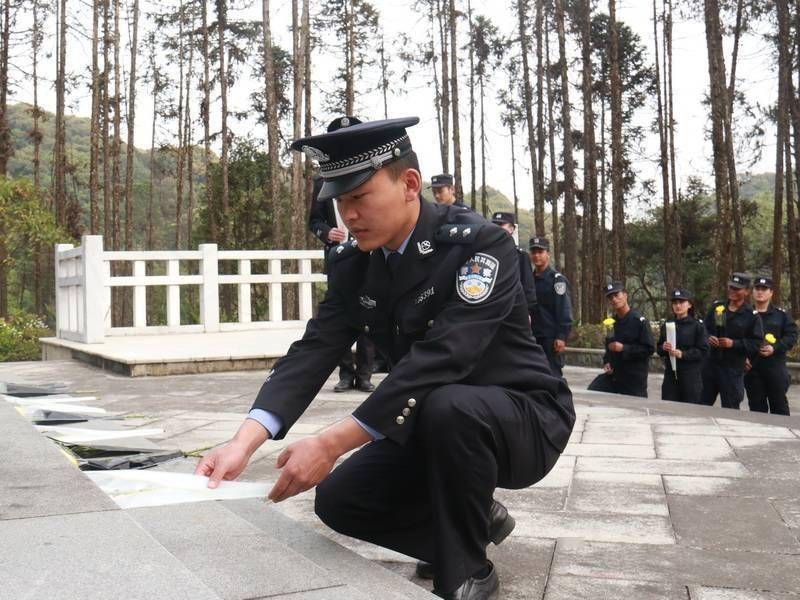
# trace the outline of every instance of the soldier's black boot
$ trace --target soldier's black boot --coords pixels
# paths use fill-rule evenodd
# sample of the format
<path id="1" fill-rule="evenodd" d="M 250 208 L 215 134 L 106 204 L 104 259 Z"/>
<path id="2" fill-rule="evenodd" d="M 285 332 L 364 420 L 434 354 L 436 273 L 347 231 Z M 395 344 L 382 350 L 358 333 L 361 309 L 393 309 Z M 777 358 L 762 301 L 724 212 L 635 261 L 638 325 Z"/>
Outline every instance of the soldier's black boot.
<path id="1" fill-rule="evenodd" d="M 447 600 L 494 600 L 498 598 L 499 590 L 499 580 L 493 565 L 491 561 L 487 561 L 488 574 L 484 575 L 482 573 L 471 576 L 454 591 L 447 593 L 441 593 L 434 589 L 433 593 L 438 596 Z"/>
<path id="2" fill-rule="evenodd" d="M 368 379 L 357 377 L 355 384 L 355 388 L 363 392 L 370 393 L 375 390 L 375 385 Z"/>
<path id="3" fill-rule="evenodd" d="M 509 515 L 506 507 L 497 500 L 493 500 L 490 512 L 490 541 L 498 546 L 515 528 L 515 521 L 513 517 Z M 416 576 L 422 579 L 433 579 L 434 575 L 433 564 L 423 561 L 419 561 L 416 566 Z"/>
<path id="4" fill-rule="evenodd" d="M 353 388 L 353 383 L 352 379 L 346 378 L 341 378 L 339 382 L 333 388 L 334 392 L 338 393 L 345 392 Z"/>

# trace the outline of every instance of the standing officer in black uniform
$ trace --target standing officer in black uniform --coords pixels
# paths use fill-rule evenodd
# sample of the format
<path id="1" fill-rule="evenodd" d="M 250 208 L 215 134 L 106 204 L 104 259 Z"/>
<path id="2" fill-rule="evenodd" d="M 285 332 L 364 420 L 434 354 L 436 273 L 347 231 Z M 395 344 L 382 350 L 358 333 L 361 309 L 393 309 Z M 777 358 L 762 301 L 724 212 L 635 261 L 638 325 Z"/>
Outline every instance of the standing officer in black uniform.
<path id="1" fill-rule="evenodd" d="M 434 197 L 437 203 L 445 205 L 451 205 L 462 208 L 469 209 L 463 203 L 457 199 L 453 175 L 445 173 L 433 176 L 431 180 L 431 185 Z"/>
<path id="2" fill-rule="evenodd" d="M 728 301 L 715 301 L 705 318 L 705 326 L 708 333 L 711 351 L 703 369 L 703 383 L 702 404 L 712 406 L 719 394 L 722 407 L 738 409 L 744 395 L 744 372 L 746 359 L 755 357 L 758 353 L 764 338 L 763 326 L 757 312 L 746 301 L 749 295 L 750 278 L 742 273 L 733 273 L 728 283 L 727 291 Z"/>
<path id="3" fill-rule="evenodd" d="M 319 161 L 324 179 L 320 199 L 336 197 L 340 211 L 355 240 L 335 248 L 327 295 L 303 336 L 273 368 L 258 395 L 250 414 L 232 441 L 203 458 L 195 472 L 211 476 L 211 484 L 241 474 L 254 450 L 268 438 L 281 439 L 307 408 L 343 352 L 363 331 L 395 363 L 390 373 L 353 414 L 320 433 L 290 444 L 277 458 L 281 474 L 268 497 L 278 502 L 317 485 L 315 511 L 333 529 L 434 564 L 436 594 L 451 599 L 497 598 L 498 578 L 485 553 L 492 528 L 493 493 L 496 487 L 523 488 L 537 482 L 551 469 L 567 442 L 575 419 L 571 394 L 564 381 L 551 375 L 544 354 L 529 333 L 527 304 L 519 282 L 517 251 L 508 233 L 472 212 L 428 203 L 420 198 L 422 181 L 406 128 L 419 122 L 416 117 L 366 123 L 293 142 L 292 147 Z M 335 469 L 330 471 L 342 455 L 363 446 Z"/>
<path id="4" fill-rule="evenodd" d="M 338 393 L 354 389 L 369 393 L 374 391 L 375 387 L 371 380 L 375 359 L 374 344 L 365 336 L 359 336 L 356 345 L 355 358 L 350 348 L 345 351 L 339 363 L 339 381 L 334 387 L 334 391 Z M 350 234 L 338 214 L 332 198 L 318 202 L 318 196 L 323 183 L 322 177 L 315 177 L 311 203 L 309 210 L 309 230 L 325 245 L 326 255 L 326 273 L 328 257 L 335 246 L 348 240 Z M 331 132 L 342 128 L 362 123 L 357 117 L 346 116 L 334 119 L 328 126 L 327 131 Z"/>
<path id="5" fill-rule="evenodd" d="M 596 377 L 588 386 L 588 390 L 647 397 L 647 383 L 649 360 L 654 351 L 654 345 L 649 324 L 645 317 L 629 306 L 627 292 L 621 282 L 612 282 L 605 287 L 606 298 L 616 317 L 611 319 L 614 323 L 608 325 L 608 334 L 606 340 L 606 351 L 603 357 L 604 372 Z"/>
<path id="6" fill-rule="evenodd" d="M 518 253 L 520 277 L 520 281 L 527 300 L 531 325 L 533 322 L 537 301 L 536 291 L 532 267 L 529 259 L 526 253 L 518 248 Z M 492 222 L 498 225 L 507 231 L 513 237 L 516 227 L 515 217 L 513 213 L 497 212 L 492 215 Z"/>
<path id="7" fill-rule="evenodd" d="M 764 332 L 764 340 L 759 350 L 758 355 L 748 360 L 744 382 L 750 410 L 758 412 L 769 412 L 775 414 L 789 415 L 790 413 L 786 395 L 791 381 L 786 366 L 786 353 L 796 344 L 798 337 L 798 329 L 796 323 L 782 308 L 774 306 L 771 302 L 773 294 L 773 279 L 764 276 L 755 278 L 754 289 L 755 307 L 761 319 Z"/>
<path id="8" fill-rule="evenodd" d="M 537 303 L 532 325 L 532 331 L 537 341 L 543 347 L 553 373 L 561 377 L 564 363 L 563 352 L 572 327 L 572 316 L 569 283 L 565 276 L 552 267 L 549 251 L 550 246 L 548 238 L 538 236 L 531 237 L 528 244 L 530 260 L 534 268 L 534 275 Z"/>
<path id="9" fill-rule="evenodd" d="M 674 345 L 667 341 L 667 322 L 661 325 L 659 339 L 657 345 L 657 352 L 664 360 L 665 370 L 662 385 L 662 399 L 689 403 L 700 404 L 702 387 L 702 364 L 709 351 L 706 331 L 702 321 L 695 318 L 692 296 L 688 290 L 679 288 L 674 290 L 670 296 L 670 302 L 675 318 L 669 322 L 674 323 L 676 337 Z M 671 357 L 675 358 L 676 370 L 672 370 Z"/>

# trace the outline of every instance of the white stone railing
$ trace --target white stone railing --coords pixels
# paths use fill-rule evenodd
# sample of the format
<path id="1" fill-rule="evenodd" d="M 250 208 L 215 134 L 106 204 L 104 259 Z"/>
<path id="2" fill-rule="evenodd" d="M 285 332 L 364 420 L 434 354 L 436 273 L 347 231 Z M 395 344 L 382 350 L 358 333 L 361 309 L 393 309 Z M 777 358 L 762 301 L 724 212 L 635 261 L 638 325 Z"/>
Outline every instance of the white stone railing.
<path id="1" fill-rule="evenodd" d="M 56 244 L 55 251 L 56 337 L 87 343 L 102 343 L 106 336 L 170 333 L 213 332 L 292 327 L 304 324 L 313 314 L 313 283 L 326 281 L 325 274 L 312 272 L 312 260 L 324 258 L 323 250 L 219 251 L 216 244 L 201 244 L 197 251 L 104 251 L 102 235 L 82 237 L 82 245 L 76 248 L 69 244 Z M 112 291 L 114 287 L 133 288 L 132 312 L 133 324 L 127 327 L 112 326 Z M 148 326 L 147 290 L 155 286 L 166 287 L 166 326 Z M 199 286 L 200 307 L 199 324 L 181 324 L 181 287 Z M 219 285 L 236 285 L 238 293 L 238 322 L 220 323 Z M 251 288 L 252 284 L 268 284 L 268 320 L 253 322 L 251 310 Z M 298 284 L 299 321 L 283 321 L 282 284 Z M 132 276 L 112 275 L 111 262 L 132 262 Z M 166 275 L 146 275 L 147 262 L 166 262 Z M 180 264 L 185 261 L 198 261 L 198 275 L 180 275 Z M 221 260 L 238 262 L 238 274 L 220 274 L 219 264 Z M 282 261 L 299 261 L 298 273 L 282 273 Z M 267 261 L 268 273 L 251 273 L 252 261 Z"/>

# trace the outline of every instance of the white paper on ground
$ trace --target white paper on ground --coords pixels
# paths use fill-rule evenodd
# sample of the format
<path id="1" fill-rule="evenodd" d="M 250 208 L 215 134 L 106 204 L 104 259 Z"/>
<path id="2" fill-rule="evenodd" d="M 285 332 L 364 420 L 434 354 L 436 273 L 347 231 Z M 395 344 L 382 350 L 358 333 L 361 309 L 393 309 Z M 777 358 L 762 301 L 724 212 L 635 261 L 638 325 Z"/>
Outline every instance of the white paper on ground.
<path id="1" fill-rule="evenodd" d="M 161 428 L 141 429 L 119 430 L 103 430 L 82 428 L 63 426 L 50 426 L 44 425 L 35 427 L 49 437 L 65 443 L 78 444 L 107 440 L 112 440 L 136 437 L 150 437 L 162 435 L 164 432 Z"/>
<path id="2" fill-rule="evenodd" d="M 4 394 L 0 394 L 1 398 L 12 404 L 23 405 L 61 404 L 96 401 L 98 399 L 93 396 L 82 396 L 82 397 L 66 395 L 52 395 L 25 397 L 17 397 Z"/>
<path id="3" fill-rule="evenodd" d="M 20 413 L 29 417 L 33 415 L 37 410 L 46 411 L 67 412 L 72 414 L 89 415 L 102 415 L 107 414 L 106 410 L 101 408 L 69 404 L 59 404 L 40 403 L 21 405 L 17 407 Z"/>
<path id="4" fill-rule="evenodd" d="M 666 325 L 666 341 L 670 343 L 675 349 L 676 345 L 676 327 L 675 322 L 667 321 L 665 325 Z M 670 355 L 670 361 L 673 373 L 677 378 L 676 361 L 676 357 Z"/>
<path id="5" fill-rule="evenodd" d="M 214 500 L 224 500 L 261 497 L 266 497 L 270 484 L 253 482 L 222 481 L 216 489 L 208 489 L 208 477 L 189 474 L 147 470 L 128 470 L 126 471 L 93 471 L 83 472 L 99 487 L 115 501 L 120 508 L 135 508 Z"/>

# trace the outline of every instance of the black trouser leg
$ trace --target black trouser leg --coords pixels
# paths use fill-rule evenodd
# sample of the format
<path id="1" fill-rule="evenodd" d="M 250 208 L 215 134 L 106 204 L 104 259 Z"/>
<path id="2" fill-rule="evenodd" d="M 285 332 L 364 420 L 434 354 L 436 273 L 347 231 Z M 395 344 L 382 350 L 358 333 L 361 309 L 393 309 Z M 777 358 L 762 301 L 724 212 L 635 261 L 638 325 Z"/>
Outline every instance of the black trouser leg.
<path id="1" fill-rule="evenodd" d="M 618 392 L 611 375 L 607 373 L 601 373 L 590 383 L 587 389 L 593 391 L 612 393 L 618 393 Z"/>
<path id="2" fill-rule="evenodd" d="M 662 385 L 662 399 L 665 400 L 682 402 L 685 401 L 681 393 L 681 388 L 677 379 L 676 378 L 674 373 L 668 370 L 665 370 Z"/>
<path id="3" fill-rule="evenodd" d="M 768 412 L 768 407 L 766 395 L 766 391 L 763 379 L 763 375 L 755 369 L 752 369 L 744 375 L 744 383 L 747 395 L 749 410 L 755 412 L 760 412 L 764 413 Z"/>
<path id="4" fill-rule="evenodd" d="M 564 359 L 563 354 L 556 354 L 553 346 L 554 340 L 547 338 L 537 338 L 537 342 L 541 345 L 546 356 L 552 373 L 558 377 L 563 377 L 563 373 Z"/>
<path id="5" fill-rule="evenodd" d="M 702 373 L 702 385 L 701 404 L 709 406 L 713 406 L 719 393 L 719 386 L 718 382 L 719 376 L 716 365 L 709 361 L 703 366 Z"/>
<path id="6" fill-rule="evenodd" d="M 452 591 L 486 564 L 486 547 L 489 541 L 489 512 L 495 487 L 522 488 L 541 480 L 559 456 L 544 438 L 528 398 L 513 398 L 500 388 L 457 385 L 448 385 L 431 392 L 419 409 L 414 437 L 402 448 L 388 440 L 373 442 L 348 459 L 317 487 L 316 510 L 321 519 L 333 529 L 432 563 L 435 569 L 435 587 L 442 592 Z"/>
<path id="7" fill-rule="evenodd" d="M 356 346 L 356 370 L 355 374 L 358 380 L 362 382 L 369 382 L 372 376 L 375 354 L 375 347 L 372 341 L 365 336 L 360 336 L 357 341 Z"/>
<path id="8" fill-rule="evenodd" d="M 679 369 L 678 378 L 678 383 L 681 399 L 684 402 L 695 404 L 702 404 L 702 394 L 703 384 L 701 371 L 698 367 L 690 369 Z"/>
<path id="9" fill-rule="evenodd" d="M 784 364 L 779 363 L 768 365 L 759 365 L 748 373 L 748 375 L 755 373 L 759 377 L 763 390 L 763 410 L 760 412 L 767 412 L 767 407 L 770 413 L 774 414 L 789 415 L 789 410 L 787 397 L 787 393 L 789 385 L 789 377 L 788 372 Z"/>
<path id="10" fill-rule="evenodd" d="M 352 384 L 354 382 L 356 371 L 356 367 L 353 356 L 352 350 L 349 347 L 342 357 L 339 364 L 339 376 L 340 380 L 348 381 Z"/>
<path id="11" fill-rule="evenodd" d="M 721 404 L 723 408 L 729 408 L 739 410 L 740 404 L 744 397 L 744 391 L 743 372 L 733 367 L 717 367 L 718 371 L 718 382 L 720 393 Z"/>

